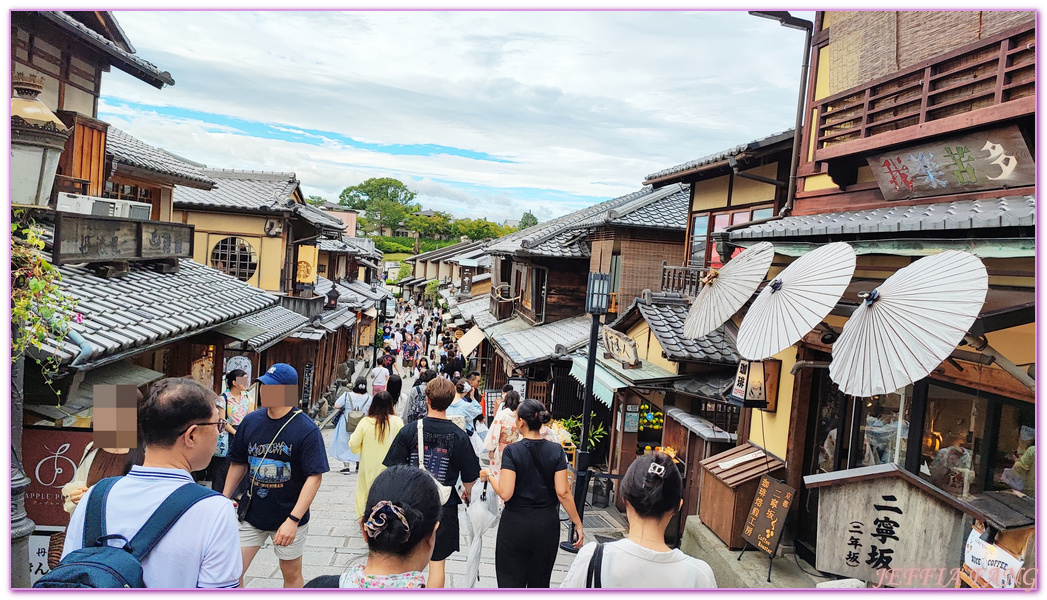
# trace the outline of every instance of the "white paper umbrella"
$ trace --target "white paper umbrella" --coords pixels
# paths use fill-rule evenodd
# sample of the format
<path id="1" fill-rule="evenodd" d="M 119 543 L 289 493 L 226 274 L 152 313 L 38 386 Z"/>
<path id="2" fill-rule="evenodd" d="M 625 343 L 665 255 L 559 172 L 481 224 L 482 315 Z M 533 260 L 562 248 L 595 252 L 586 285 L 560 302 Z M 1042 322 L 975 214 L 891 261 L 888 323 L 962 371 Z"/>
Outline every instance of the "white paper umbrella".
<path id="1" fill-rule="evenodd" d="M 827 316 L 843 294 L 853 275 L 856 265 L 855 251 L 846 243 L 837 242 L 822 246 L 798 258 L 765 287 L 749 309 L 739 329 L 737 343 L 738 352 L 748 360 L 761 360 L 774 355 L 797 342 Z"/>
<path id="2" fill-rule="evenodd" d="M 707 282 L 692 305 L 685 323 L 683 332 L 686 337 L 694 339 L 701 338 L 718 328 L 735 314 L 752 295 L 764 279 L 773 259 L 774 254 L 773 245 L 767 242 L 761 242 L 742 252 L 718 270 L 711 271 L 703 280 Z"/>
<path id="3" fill-rule="evenodd" d="M 919 260 L 899 270 L 868 295 L 851 316 L 833 347 L 830 376 L 843 393 L 863 398 L 893 392 L 925 377 L 954 351 L 977 317 L 984 303 L 988 288 L 988 274 L 980 259 L 967 252 L 946 251 Z"/>

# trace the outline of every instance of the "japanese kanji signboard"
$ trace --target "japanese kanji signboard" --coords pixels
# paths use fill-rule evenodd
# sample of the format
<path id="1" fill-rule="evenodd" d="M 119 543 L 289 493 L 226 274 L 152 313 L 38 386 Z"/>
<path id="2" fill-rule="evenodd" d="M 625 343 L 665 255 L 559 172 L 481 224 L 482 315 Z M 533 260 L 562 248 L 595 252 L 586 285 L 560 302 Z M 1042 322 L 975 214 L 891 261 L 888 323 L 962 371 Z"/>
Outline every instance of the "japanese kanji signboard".
<path id="1" fill-rule="evenodd" d="M 901 476 L 894 465 L 876 465 L 804 478 L 805 485 L 817 494 L 817 542 L 815 567 L 824 572 L 865 581 L 884 587 L 940 587 L 948 585 L 951 572 L 959 569 L 967 530 L 962 527 L 963 512 L 945 500 L 943 492 L 931 490 L 929 485 L 913 481 L 913 476 Z"/>
<path id="2" fill-rule="evenodd" d="M 944 140 L 901 149 L 868 157 L 867 161 L 886 200 L 900 200 L 986 190 L 1030 186 L 1035 184 L 1035 165 L 1026 143 L 1017 126 L 1011 126 L 950 138 Z"/>
<path id="3" fill-rule="evenodd" d="M 154 260 L 168 258 L 192 258 L 195 226 L 185 224 L 154 221 L 145 221 L 57 212 L 55 216 L 55 230 L 52 263 L 57 264 L 92 262 Z"/>
<path id="4" fill-rule="evenodd" d="M 748 543 L 773 557 L 778 547 L 786 518 L 794 499 L 795 490 L 781 482 L 764 475 L 761 480 L 745 523 L 742 537 Z"/>

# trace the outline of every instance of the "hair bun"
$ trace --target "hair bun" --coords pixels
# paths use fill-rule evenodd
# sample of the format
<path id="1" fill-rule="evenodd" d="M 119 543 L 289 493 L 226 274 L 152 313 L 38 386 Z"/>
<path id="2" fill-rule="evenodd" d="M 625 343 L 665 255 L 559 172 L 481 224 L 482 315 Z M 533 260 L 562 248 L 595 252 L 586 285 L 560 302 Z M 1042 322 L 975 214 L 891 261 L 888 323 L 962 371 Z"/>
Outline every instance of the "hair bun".
<path id="1" fill-rule="evenodd" d="M 542 410 L 539 414 L 539 418 L 542 423 L 546 423 L 550 422 L 552 418 L 550 413 L 546 410 Z"/>

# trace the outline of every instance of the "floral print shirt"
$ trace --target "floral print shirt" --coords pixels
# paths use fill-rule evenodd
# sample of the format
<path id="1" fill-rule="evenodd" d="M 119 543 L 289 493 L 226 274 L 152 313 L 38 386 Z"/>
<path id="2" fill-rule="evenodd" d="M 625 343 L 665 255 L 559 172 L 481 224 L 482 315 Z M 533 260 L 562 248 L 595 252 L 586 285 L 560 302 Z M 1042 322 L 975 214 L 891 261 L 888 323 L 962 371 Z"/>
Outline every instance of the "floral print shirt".
<path id="1" fill-rule="evenodd" d="M 218 406 L 223 415 L 227 414 L 227 420 L 231 426 L 236 427 L 240 424 L 248 412 L 249 405 L 249 400 L 246 393 L 241 394 L 239 399 L 232 398 L 232 393 L 228 391 L 219 396 Z"/>
<path id="2" fill-rule="evenodd" d="M 364 573 L 364 565 L 357 565 L 350 568 L 339 577 L 339 588 L 354 588 L 363 589 L 386 588 L 426 588 L 426 583 L 425 573 L 418 571 L 389 575 L 368 575 Z"/>

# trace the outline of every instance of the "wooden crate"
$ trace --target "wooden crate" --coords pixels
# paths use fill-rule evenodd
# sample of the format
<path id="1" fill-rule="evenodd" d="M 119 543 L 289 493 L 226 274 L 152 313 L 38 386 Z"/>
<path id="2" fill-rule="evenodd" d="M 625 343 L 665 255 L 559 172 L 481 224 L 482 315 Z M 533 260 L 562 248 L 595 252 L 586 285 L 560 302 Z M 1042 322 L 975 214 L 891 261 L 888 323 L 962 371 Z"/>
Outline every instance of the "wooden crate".
<path id="1" fill-rule="evenodd" d="M 785 477 L 784 462 L 766 453 L 762 457 L 738 464 L 727 469 L 720 468 L 719 464 L 745 455 L 760 449 L 749 442 L 701 461 L 702 473 L 700 487 L 701 500 L 699 507 L 699 519 L 731 549 L 741 549 L 745 544 L 742 534 L 747 515 L 756 493 L 761 476 L 768 473 L 773 477 Z"/>

